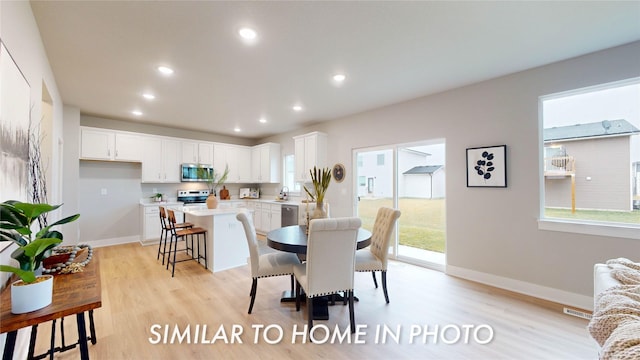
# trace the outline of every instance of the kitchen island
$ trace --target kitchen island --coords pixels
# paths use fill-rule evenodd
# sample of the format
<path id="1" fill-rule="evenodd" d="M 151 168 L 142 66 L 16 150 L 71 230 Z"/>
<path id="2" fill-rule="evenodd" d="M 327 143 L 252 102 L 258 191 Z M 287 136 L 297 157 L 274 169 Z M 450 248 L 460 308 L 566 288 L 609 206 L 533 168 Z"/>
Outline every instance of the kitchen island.
<path id="1" fill-rule="evenodd" d="M 237 208 L 207 209 L 206 206 L 199 207 L 189 206 L 167 206 L 168 209 L 185 214 L 185 221 L 193 223 L 197 227 L 201 227 L 207 230 L 207 242 L 206 246 L 208 269 L 213 272 L 220 271 L 240 266 L 246 265 L 249 254 L 246 238 L 242 224 L 235 218 L 238 212 L 252 213 L 251 209 L 241 208 Z M 200 236 L 200 249 L 204 252 L 204 239 Z"/>

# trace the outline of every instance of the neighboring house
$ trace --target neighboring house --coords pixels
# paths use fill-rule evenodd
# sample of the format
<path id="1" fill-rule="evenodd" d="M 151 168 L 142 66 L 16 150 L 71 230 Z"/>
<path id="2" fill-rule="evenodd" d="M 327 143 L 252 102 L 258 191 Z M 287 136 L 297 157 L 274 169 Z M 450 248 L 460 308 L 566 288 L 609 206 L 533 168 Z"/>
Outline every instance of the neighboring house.
<path id="1" fill-rule="evenodd" d="M 631 137 L 640 133 L 638 129 L 627 121 L 622 119 L 544 129 L 545 207 L 572 208 L 572 200 L 576 209 L 586 209 L 631 211 L 633 207 L 634 187 L 637 195 L 637 188 L 634 184 L 634 179 L 638 175 L 632 172 L 632 152 L 636 152 Z"/>
<path id="2" fill-rule="evenodd" d="M 401 197 L 408 197 L 427 198 L 432 199 L 445 197 L 445 175 L 444 166 L 440 165 L 429 165 L 425 166 L 416 166 L 403 173 L 404 185 L 403 190 L 400 194 Z"/>
<path id="3" fill-rule="evenodd" d="M 443 198 L 445 194 L 445 173 L 443 165 L 429 165 L 428 159 L 432 154 L 402 147 L 398 152 L 398 192 L 400 197 L 431 198 Z M 389 150 L 364 152 L 358 156 L 358 196 L 376 198 L 392 197 L 393 191 L 393 152 Z"/>

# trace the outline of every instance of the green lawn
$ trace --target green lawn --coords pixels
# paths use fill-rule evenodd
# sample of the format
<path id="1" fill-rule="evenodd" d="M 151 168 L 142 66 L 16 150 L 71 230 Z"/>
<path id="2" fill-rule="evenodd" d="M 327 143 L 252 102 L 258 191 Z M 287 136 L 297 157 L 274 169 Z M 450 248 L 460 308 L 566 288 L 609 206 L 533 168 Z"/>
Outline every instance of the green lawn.
<path id="1" fill-rule="evenodd" d="M 422 249 L 443 253 L 445 250 L 445 199 L 428 200 L 428 199 L 406 198 L 399 199 L 399 208 L 402 214 L 398 221 L 400 237 L 400 244 Z M 359 217 L 362 219 L 364 228 L 371 230 L 373 225 L 378 208 L 382 206 L 393 207 L 392 199 L 388 198 L 378 199 L 370 199 L 362 198 L 359 204 Z"/>
<path id="2" fill-rule="evenodd" d="M 433 199 L 401 198 L 398 203 L 402 214 L 398 221 L 400 236 L 400 244 L 421 249 L 444 253 L 445 249 L 445 199 Z M 573 215 L 570 210 L 554 209 L 546 208 L 545 217 L 568 219 L 573 219 L 640 224 L 640 211 L 624 212 L 585 210 L 578 210 Z M 358 210 L 364 228 L 371 230 L 373 225 L 378 208 L 384 206 L 393 207 L 392 199 L 388 198 L 374 199 L 361 198 Z"/>
<path id="3" fill-rule="evenodd" d="M 622 211 L 609 211 L 587 210 L 581 210 L 577 209 L 575 213 L 572 214 L 570 209 L 559 209 L 545 208 L 545 217 L 550 218 L 556 218 L 576 220 L 584 220 L 599 221 L 612 222 L 636 224 L 640 224 L 640 210 L 636 210 L 628 212 Z"/>

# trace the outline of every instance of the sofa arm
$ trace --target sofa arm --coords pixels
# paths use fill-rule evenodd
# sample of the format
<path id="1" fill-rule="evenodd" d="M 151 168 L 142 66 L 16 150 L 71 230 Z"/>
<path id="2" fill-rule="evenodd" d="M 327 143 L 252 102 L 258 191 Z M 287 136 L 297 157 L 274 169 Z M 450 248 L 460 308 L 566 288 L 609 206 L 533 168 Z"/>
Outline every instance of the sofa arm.
<path id="1" fill-rule="evenodd" d="M 603 264 L 599 263 L 594 265 L 594 301 L 599 293 L 607 289 L 614 286 L 622 284 L 618 280 L 613 277 L 611 272 L 612 270 L 607 264 Z"/>

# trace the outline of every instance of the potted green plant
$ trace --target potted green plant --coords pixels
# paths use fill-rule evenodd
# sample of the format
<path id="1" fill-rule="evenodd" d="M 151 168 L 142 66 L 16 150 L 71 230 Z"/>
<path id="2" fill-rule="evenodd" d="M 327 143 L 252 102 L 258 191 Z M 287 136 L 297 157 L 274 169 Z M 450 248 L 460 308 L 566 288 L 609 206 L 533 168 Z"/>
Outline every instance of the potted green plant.
<path id="1" fill-rule="evenodd" d="M 163 194 L 161 193 L 158 193 L 154 194 L 151 198 L 156 202 L 161 202 L 163 197 Z"/>
<path id="2" fill-rule="evenodd" d="M 63 234 L 51 228 L 55 226 L 69 223 L 76 220 L 80 215 L 76 214 L 57 221 L 40 229 L 36 233 L 32 228 L 33 222 L 42 215 L 57 209 L 62 205 L 51 205 L 43 203 L 25 203 L 12 200 L 8 200 L 0 204 L 0 241 L 11 241 L 19 247 L 11 253 L 11 257 L 18 262 L 19 267 L 0 265 L 0 271 L 15 273 L 21 279 L 11 283 L 12 313 L 23 313 L 33 311 L 44 307 L 50 304 L 52 299 L 53 279 L 52 275 L 36 275 L 36 271 L 40 268 L 43 259 L 47 257 L 51 249 L 63 241 Z"/>
<path id="3" fill-rule="evenodd" d="M 227 164 L 224 171 L 221 175 L 217 174 L 215 170 L 208 171 L 207 169 L 202 167 L 198 167 L 198 178 L 206 181 L 209 191 L 209 195 L 206 202 L 209 209 L 216 209 L 218 202 L 216 195 L 217 188 L 225 182 L 229 174 L 229 169 Z"/>
<path id="4" fill-rule="evenodd" d="M 325 168 L 319 169 L 314 166 L 310 171 L 314 191 L 313 193 L 304 185 L 304 189 L 311 199 L 316 201 L 316 206 L 313 213 L 312 218 L 326 218 L 327 214 L 324 208 L 324 198 L 332 177 L 330 168 Z"/>

